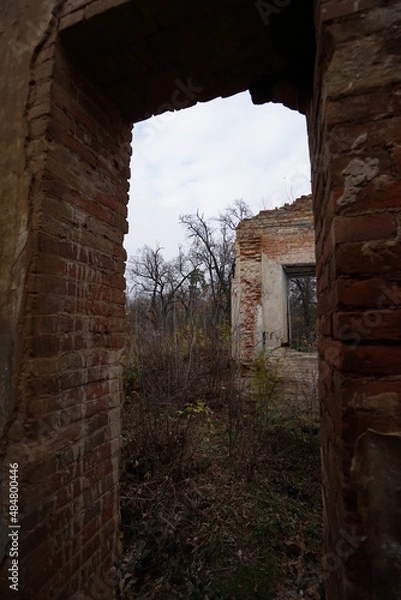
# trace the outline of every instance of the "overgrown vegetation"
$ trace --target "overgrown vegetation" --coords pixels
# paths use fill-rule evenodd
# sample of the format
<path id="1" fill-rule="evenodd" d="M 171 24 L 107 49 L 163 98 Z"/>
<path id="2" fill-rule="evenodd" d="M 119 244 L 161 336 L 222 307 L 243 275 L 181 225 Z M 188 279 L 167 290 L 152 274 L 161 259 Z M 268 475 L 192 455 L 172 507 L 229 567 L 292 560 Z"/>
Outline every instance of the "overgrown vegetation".
<path id="1" fill-rule="evenodd" d="M 119 568 L 119 599 L 221 600 L 320 598 L 321 504 L 318 425 L 307 413 L 290 419 L 284 416 L 274 374 L 260 355 L 247 381 L 240 381 L 231 359 L 229 317 L 226 290 L 215 267 L 223 254 L 229 263 L 229 253 L 218 254 L 219 245 L 228 241 L 214 228 L 211 236 L 190 238 L 197 243 L 185 260 L 164 262 L 160 251 L 145 251 L 151 259 L 153 279 L 144 277 L 145 270 L 136 269 L 136 289 L 127 311 L 128 340 L 124 366 L 126 394 L 123 423 L 123 448 L 121 478 L 121 524 L 124 552 Z M 200 225 L 202 232 L 209 222 L 196 215 L 185 220 Z M 204 260 L 211 251 L 215 257 Z"/>

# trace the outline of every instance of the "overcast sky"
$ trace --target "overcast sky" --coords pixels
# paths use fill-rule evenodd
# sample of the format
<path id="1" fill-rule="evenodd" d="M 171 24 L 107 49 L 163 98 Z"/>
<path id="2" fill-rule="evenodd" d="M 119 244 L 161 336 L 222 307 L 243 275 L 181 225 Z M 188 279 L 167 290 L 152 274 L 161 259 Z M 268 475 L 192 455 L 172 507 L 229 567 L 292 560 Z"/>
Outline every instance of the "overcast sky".
<path id="1" fill-rule="evenodd" d="M 176 255 L 178 244 L 185 244 L 185 231 L 179 220 L 179 214 L 195 213 L 198 208 L 206 217 L 216 216 L 235 200 L 241 198 L 248 203 L 254 215 L 264 209 L 274 208 L 310 192 L 310 171 L 305 118 L 297 112 L 272 103 L 256 107 L 252 103 L 248 92 L 224 100 L 219 99 L 174 113 L 168 113 L 137 124 L 134 128 L 131 187 L 129 209 L 129 232 L 125 239 L 125 247 L 129 257 L 145 244 L 155 248 L 157 243 L 163 247 L 163 256 L 168 259 Z"/>

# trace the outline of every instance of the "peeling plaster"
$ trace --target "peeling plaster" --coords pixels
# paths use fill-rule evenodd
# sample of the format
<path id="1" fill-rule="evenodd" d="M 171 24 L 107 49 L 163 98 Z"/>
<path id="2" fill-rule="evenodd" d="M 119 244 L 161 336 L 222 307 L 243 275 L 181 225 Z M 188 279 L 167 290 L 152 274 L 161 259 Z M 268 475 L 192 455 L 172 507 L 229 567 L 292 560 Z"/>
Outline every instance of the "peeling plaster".
<path id="1" fill-rule="evenodd" d="M 340 206 L 350 204 L 356 201 L 358 193 L 361 187 L 373 179 L 379 172 L 379 160 L 376 158 L 368 158 L 365 160 L 358 158 L 353 158 L 342 173 L 345 179 L 345 187 L 343 195 L 339 199 L 338 203 Z M 356 144 L 362 136 L 359 137 L 354 144 Z"/>

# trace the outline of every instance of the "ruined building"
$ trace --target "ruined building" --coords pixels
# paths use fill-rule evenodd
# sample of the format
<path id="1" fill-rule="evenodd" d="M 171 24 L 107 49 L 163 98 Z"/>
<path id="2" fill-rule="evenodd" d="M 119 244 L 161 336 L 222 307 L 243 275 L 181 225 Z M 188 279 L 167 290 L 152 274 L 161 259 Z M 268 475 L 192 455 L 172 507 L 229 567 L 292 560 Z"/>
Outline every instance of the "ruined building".
<path id="1" fill-rule="evenodd" d="M 312 196 L 305 196 L 292 203 L 276 209 L 263 211 L 253 218 L 244 220 L 237 226 L 235 245 L 235 272 L 232 284 L 232 326 L 233 356 L 245 376 L 249 372 L 258 357 L 262 354 L 269 363 L 281 387 L 280 392 L 284 400 L 308 399 L 316 410 L 317 352 L 299 352 L 290 347 L 291 337 L 289 295 L 289 280 L 293 277 L 315 276 L 315 244 L 313 220 Z"/>
<path id="2" fill-rule="evenodd" d="M 401 349 L 401 242 L 401 0 L 205 0 L 201 3 L 178 0 L 2 0 L 0 7 L 0 121 L 1 259 L 0 300 L 0 448 L 1 458 L 0 581 L 2 598 L 16 597 L 7 584 L 11 568 L 30 599 L 113 598 L 112 564 L 119 551 L 119 464 L 121 373 L 119 362 L 124 338 L 124 253 L 122 242 L 125 231 L 132 123 L 153 115 L 249 89 L 254 103 L 276 101 L 306 114 L 312 169 L 318 303 L 319 359 L 324 506 L 324 558 L 327 600 L 391 598 L 401 597 L 400 543 Z M 18 464 L 20 529 L 11 542 L 18 545 L 18 564 L 12 563 L 9 503 L 10 464 Z"/>

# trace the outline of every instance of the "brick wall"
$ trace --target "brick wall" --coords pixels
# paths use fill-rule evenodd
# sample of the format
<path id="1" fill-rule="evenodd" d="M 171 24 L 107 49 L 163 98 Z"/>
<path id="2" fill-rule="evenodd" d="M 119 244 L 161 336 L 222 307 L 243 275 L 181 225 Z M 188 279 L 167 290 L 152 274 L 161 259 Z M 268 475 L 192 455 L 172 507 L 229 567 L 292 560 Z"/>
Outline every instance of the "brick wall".
<path id="1" fill-rule="evenodd" d="M 8 439 L 5 462 L 19 462 L 20 509 L 20 584 L 26 598 L 72 598 L 78 593 L 84 598 L 114 597 L 112 565 L 118 551 L 119 502 L 118 497 L 121 377 L 120 356 L 124 340 L 125 295 L 123 235 L 127 232 L 126 213 L 130 155 L 131 125 L 97 87 L 73 66 L 57 45 L 53 31 L 38 46 L 30 67 L 30 89 L 25 109 L 26 129 L 26 170 L 30 175 L 26 276 L 14 363 L 16 392 L 14 411 L 8 424 Z M 8 564 L 6 560 L 1 569 L 2 597 L 13 597 L 6 583 Z M 7 481 L 3 480 L 5 496 Z"/>
<path id="2" fill-rule="evenodd" d="M 234 354 L 243 366 L 251 364 L 258 352 L 266 348 L 273 349 L 288 341 L 286 276 L 283 270 L 284 266 L 305 265 L 313 265 L 315 261 L 312 201 L 311 196 L 305 196 L 294 202 L 274 210 L 262 211 L 255 217 L 243 220 L 237 228 L 235 246 L 235 275 L 233 283 L 233 326 Z"/>
<path id="3" fill-rule="evenodd" d="M 317 353 L 302 353 L 283 346 L 289 342 L 288 334 L 287 277 L 284 266 L 309 265 L 313 271 L 315 261 L 313 217 L 311 196 L 304 196 L 293 203 L 274 210 L 263 211 L 253 218 L 242 221 L 237 228 L 235 247 L 235 274 L 232 287 L 232 313 L 233 353 L 244 375 L 248 373 L 255 359 L 263 351 L 278 381 L 277 392 L 280 396 L 280 402 L 285 409 L 293 413 L 306 412 L 314 417 L 318 416 L 317 397 Z"/>
<path id="4" fill-rule="evenodd" d="M 30 598 L 112 597 L 111 567 L 118 537 L 118 457 L 120 374 L 119 359 L 123 338 L 124 288 L 122 239 L 125 227 L 130 127 L 116 105 L 135 118 L 175 107 L 178 78 L 194 76 L 198 85 L 185 104 L 251 88 L 255 101 L 279 100 L 292 107 L 308 105 L 311 64 L 314 54 L 310 15 L 303 3 L 281 3 L 277 20 L 266 23 L 248 2 L 228 3 L 141 2 L 138 13 L 130 0 L 40 0 L 36 2 L 5 0 L 0 5 L 1 42 L 0 120 L 2 129 L 0 170 L 2 246 L 0 292 L 1 496 L 7 498 L 8 462 L 20 463 L 21 585 Z M 328 599 L 400 598 L 398 492 L 397 441 L 401 431 L 400 336 L 400 202 L 401 182 L 400 73 L 401 2 L 365 0 L 316 0 L 317 57 L 313 101 L 308 114 L 312 167 L 318 279 L 320 393 L 322 409 L 326 590 Z M 0 581 L 2 597 L 15 596 L 8 588 L 7 530 L 8 504 L 3 504 L 0 527 Z M 250 302 L 262 302 L 264 292 L 252 277 L 259 268 L 260 240 L 243 244 L 243 258 L 252 261 L 254 272 L 247 282 Z M 60 15 L 64 31 L 76 23 L 68 43 L 92 74 L 88 77 L 56 48 Z M 120 61 L 121 23 L 132 47 L 123 66 Z M 245 322 L 244 343 L 251 348 L 254 317 Z M 126 12 L 113 12 L 113 33 L 107 37 L 110 17 L 104 10 L 126 5 Z M 103 80 L 106 71 L 111 103 L 95 80 Z M 99 63 L 99 44 L 109 44 Z M 385 488 L 385 497 L 378 498 L 378 489 Z"/>
<path id="5" fill-rule="evenodd" d="M 400 90 L 401 56 L 398 48 L 401 31 L 401 3 L 354 2 L 344 0 L 340 2 L 322 1 L 317 6 L 318 54 L 314 102 L 309 118 L 309 128 L 315 207 L 317 253 L 320 392 L 322 412 L 323 466 L 326 564 L 328 579 L 326 583 L 327 598 L 397 598 L 400 594 L 400 571 L 391 548 L 400 548 L 400 535 L 391 515 L 375 496 L 372 488 L 357 490 L 350 466 L 366 481 L 372 480 L 368 459 L 362 468 L 355 450 L 359 438 L 368 435 L 368 428 L 383 434 L 399 432 L 401 424 L 400 335 L 401 311 L 400 231 L 401 217 L 400 157 L 401 137 Z M 377 543 L 386 529 L 385 542 Z M 389 493 L 396 502 L 395 487 Z"/>

